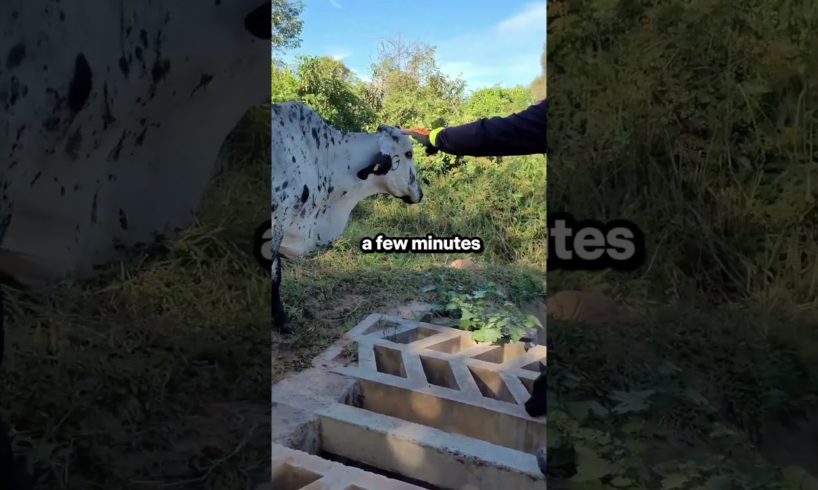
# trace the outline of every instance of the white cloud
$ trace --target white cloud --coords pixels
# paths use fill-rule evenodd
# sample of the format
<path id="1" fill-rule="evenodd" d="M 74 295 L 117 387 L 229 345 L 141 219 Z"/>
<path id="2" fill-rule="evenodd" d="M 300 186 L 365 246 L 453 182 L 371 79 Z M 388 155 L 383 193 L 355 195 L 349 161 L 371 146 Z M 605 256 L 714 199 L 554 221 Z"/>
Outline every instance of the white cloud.
<path id="1" fill-rule="evenodd" d="M 337 61 L 341 61 L 346 58 L 350 56 L 351 54 L 350 52 L 345 50 L 340 50 L 342 51 L 337 51 L 333 54 L 330 55 L 331 58 Z"/>
<path id="2" fill-rule="evenodd" d="M 547 22 L 547 9 L 545 3 L 534 3 L 529 5 L 520 12 L 515 15 L 500 22 L 496 27 L 497 31 L 501 33 L 516 33 L 522 30 L 528 32 L 538 33 L 544 30 Z"/>
<path id="3" fill-rule="evenodd" d="M 337 9 L 341 9 L 342 7 L 341 3 L 337 0 L 329 0 L 330 5 Z"/>
<path id="4" fill-rule="evenodd" d="M 540 58 L 546 38 L 546 7 L 545 2 L 530 3 L 512 15 L 485 29 L 469 32 L 437 43 L 441 70 L 450 75 L 461 75 L 468 85 L 469 90 L 499 85 L 508 87 L 518 85 L 528 85 L 541 73 Z"/>

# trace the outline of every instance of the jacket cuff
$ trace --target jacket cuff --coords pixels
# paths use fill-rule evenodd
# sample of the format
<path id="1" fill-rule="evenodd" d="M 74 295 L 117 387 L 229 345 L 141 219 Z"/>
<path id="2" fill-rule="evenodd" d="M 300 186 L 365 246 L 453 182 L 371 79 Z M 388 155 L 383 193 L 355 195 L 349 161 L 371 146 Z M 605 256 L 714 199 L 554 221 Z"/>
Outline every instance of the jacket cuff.
<path id="1" fill-rule="evenodd" d="M 432 146 L 437 147 L 436 141 L 438 134 L 445 128 L 437 128 L 432 130 L 429 134 L 429 140 Z"/>

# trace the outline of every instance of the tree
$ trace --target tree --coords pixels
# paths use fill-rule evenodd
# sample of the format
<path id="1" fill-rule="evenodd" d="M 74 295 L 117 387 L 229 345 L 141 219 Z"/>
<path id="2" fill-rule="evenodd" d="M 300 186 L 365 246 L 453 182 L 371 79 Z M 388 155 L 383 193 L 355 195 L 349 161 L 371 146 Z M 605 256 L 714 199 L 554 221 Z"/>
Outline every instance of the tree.
<path id="1" fill-rule="evenodd" d="M 362 82 L 340 61 L 327 57 L 305 57 L 300 59 L 300 63 L 297 68 L 298 84 L 298 97 L 322 115 L 329 123 L 339 129 L 350 131 L 359 131 L 373 123 L 374 119 L 374 112 L 362 99 Z"/>
<path id="2" fill-rule="evenodd" d="M 494 87 L 479 90 L 473 93 L 465 103 L 463 107 L 463 122 L 469 122 L 481 118 L 487 118 L 497 116 L 505 116 L 522 110 L 528 107 L 533 102 L 531 91 L 523 87 L 508 88 Z"/>
<path id="3" fill-rule="evenodd" d="M 396 39 L 383 41 L 379 47 L 378 61 L 372 66 L 372 81 L 364 96 L 375 106 L 380 122 L 393 125 L 434 127 L 446 125 L 455 118 L 459 112 L 466 83 L 460 78 L 452 79 L 443 74 L 437 65 L 435 57 L 436 52 L 434 47 L 417 43 L 407 44 L 399 37 Z"/>
<path id="4" fill-rule="evenodd" d="M 338 129 L 350 131 L 360 131 L 375 124 L 375 113 L 366 97 L 365 84 L 356 77 L 352 71 L 341 62 L 328 57 L 303 56 L 298 58 L 293 66 L 289 67 L 279 62 L 274 62 L 272 69 L 272 103 L 299 101 L 305 103 L 317 112 L 329 123 Z"/>
<path id="5" fill-rule="evenodd" d="M 300 1 L 282 0 L 272 0 L 272 17 L 271 42 L 273 52 L 300 47 L 300 37 L 302 29 L 302 22 L 299 17 L 303 10 L 303 5 Z"/>
<path id="6" fill-rule="evenodd" d="M 271 72 L 271 95 L 272 103 L 278 103 L 296 100 L 298 99 L 298 80 L 296 74 L 283 63 L 274 60 Z"/>
<path id="7" fill-rule="evenodd" d="M 546 50 L 544 44 L 543 51 L 541 58 L 542 74 L 537 78 L 533 82 L 530 89 L 536 101 L 537 100 L 541 100 L 547 96 L 547 88 L 546 65 Z"/>

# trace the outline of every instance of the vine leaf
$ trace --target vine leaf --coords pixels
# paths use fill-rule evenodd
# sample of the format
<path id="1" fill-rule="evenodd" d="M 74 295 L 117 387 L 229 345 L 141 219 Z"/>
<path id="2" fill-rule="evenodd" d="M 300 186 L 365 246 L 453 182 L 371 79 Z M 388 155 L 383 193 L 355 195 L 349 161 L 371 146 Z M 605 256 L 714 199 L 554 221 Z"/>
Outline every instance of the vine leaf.
<path id="1" fill-rule="evenodd" d="M 648 389 L 649 390 L 626 391 L 614 391 L 610 398 L 618 404 L 612 410 L 614 413 L 619 414 L 631 413 L 644 411 L 650 407 L 650 399 L 656 392 L 656 390 Z"/>
<path id="2" fill-rule="evenodd" d="M 611 463 L 603 458 L 591 448 L 583 446 L 575 446 L 577 458 L 577 473 L 570 479 L 576 482 L 588 482 L 600 479 L 613 473 L 617 468 Z"/>

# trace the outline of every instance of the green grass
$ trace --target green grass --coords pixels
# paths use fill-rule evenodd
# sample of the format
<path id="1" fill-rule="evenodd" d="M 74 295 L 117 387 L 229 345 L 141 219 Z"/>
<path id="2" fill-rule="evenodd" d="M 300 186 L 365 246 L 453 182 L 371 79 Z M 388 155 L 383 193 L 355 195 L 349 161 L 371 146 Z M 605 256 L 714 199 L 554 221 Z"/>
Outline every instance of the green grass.
<path id="1" fill-rule="evenodd" d="M 269 159 L 256 123 L 234 133 L 232 166 L 209 189 L 199 222 L 156 250 L 104 268 L 94 280 L 64 286 L 47 298 L 13 290 L 7 297 L 9 346 L 4 371 L 4 417 L 13 423 L 16 450 L 28 456 L 39 474 L 38 489 L 245 488 L 269 476 L 270 286 L 269 273 L 260 267 L 252 256 L 252 237 L 257 226 L 269 217 Z"/>
<path id="2" fill-rule="evenodd" d="M 717 488 L 718 477 L 734 483 L 734 488 L 777 488 L 784 475 L 763 462 L 754 446 L 764 421 L 788 416 L 790 410 L 815 412 L 818 377 L 816 372 L 818 259 L 816 240 L 815 140 L 818 118 L 814 53 L 815 8 L 809 2 L 749 3 L 739 12 L 726 1 L 670 0 L 613 3 L 589 0 L 549 4 L 549 86 L 554 87 L 549 108 L 551 142 L 548 197 L 550 210 L 569 211 L 578 219 L 629 219 L 645 233 L 649 254 L 646 266 L 634 273 L 550 272 L 549 290 L 596 289 L 644 314 L 643 323 L 603 328 L 557 322 L 549 324 L 549 351 L 555 389 L 565 400 L 597 401 L 611 407 L 613 390 L 628 391 L 633 402 L 640 390 L 655 390 L 660 394 L 638 411 L 589 419 L 566 410 L 561 434 L 625 471 L 632 482 L 618 488 Z M 665 475 L 642 473 L 643 455 L 634 449 L 621 447 L 623 441 L 634 446 L 645 444 L 676 467 Z M 727 438 L 710 434 L 720 423 L 737 431 Z M 598 471 L 585 488 L 605 487 Z M 699 397 L 706 399 L 712 410 L 692 402 Z M 642 423 L 624 431 L 625 422 Z"/>
<path id="3" fill-rule="evenodd" d="M 284 262 L 282 293 L 290 312 L 297 335 L 280 355 L 280 363 L 273 368 L 280 371 L 304 367 L 304 355 L 313 355 L 370 313 L 413 300 L 436 302 L 439 292 L 456 288 L 478 288 L 487 281 L 493 281 L 506 290 L 511 300 L 517 304 L 544 299 L 545 289 L 546 226 L 545 211 L 545 172 L 544 157 L 507 158 L 500 165 L 485 159 L 473 159 L 447 176 L 421 169 L 421 176 L 429 180 L 424 187 L 424 202 L 410 206 L 397 199 L 386 196 L 373 197 L 359 204 L 346 231 L 330 250 L 300 262 Z M 483 254 L 363 254 L 358 247 L 362 238 L 373 237 L 379 233 L 389 236 L 454 236 L 480 237 L 486 246 Z M 481 268 L 478 275 L 448 267 L 449 262 L 459 258 L 469 258 Z M 424 293 L 428 286 L 435 286 L 435 290 Z"/>

